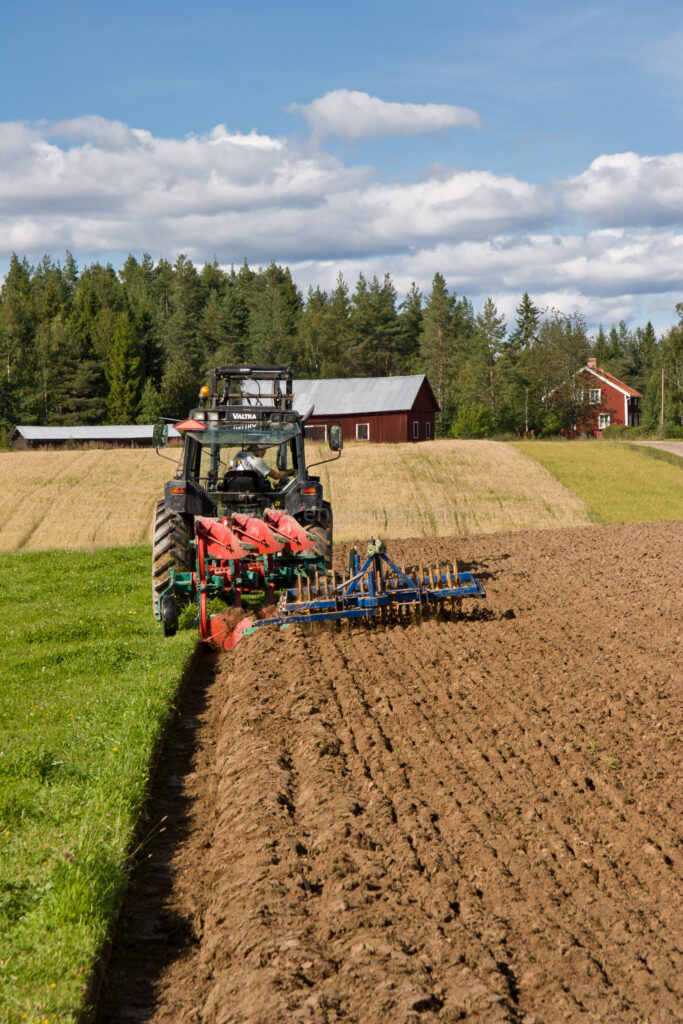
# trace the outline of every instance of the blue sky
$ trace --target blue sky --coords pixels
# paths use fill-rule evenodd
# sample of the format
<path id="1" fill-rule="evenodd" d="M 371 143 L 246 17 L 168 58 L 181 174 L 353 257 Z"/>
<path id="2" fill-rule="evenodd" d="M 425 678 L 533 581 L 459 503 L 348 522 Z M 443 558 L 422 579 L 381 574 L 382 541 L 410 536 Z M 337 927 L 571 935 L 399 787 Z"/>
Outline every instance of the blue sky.
<path id="1" fill-rule="evenodd" d="M 415 279 L 425 292 L 438 269 L 453 289 L 478 303 L 489 294 L 510 317 L 524 289 L 541 305 L 583 310 L 592 325 L 624 317 L 633 325 L 651 318 L 660 330 L 675 319 L 674 304 L 683 299 L 683 194 L 682 99 L 683 4 L 671 2 L 518 3 L 348 2 L 344 4 L 121 1 L 116 5 L 26 0 L 3 11 L 0 41 L 0 274 L 12 250 L 30 259 L 72 251 L 81 265 L 101 258 L 119 268 L 128 252 L 233 263 L 276 261 L 290 266 L 300 287 L 331 285 L 340 269 L 352 287 L 359 273 L 390 273 L 401 292 Z"/>

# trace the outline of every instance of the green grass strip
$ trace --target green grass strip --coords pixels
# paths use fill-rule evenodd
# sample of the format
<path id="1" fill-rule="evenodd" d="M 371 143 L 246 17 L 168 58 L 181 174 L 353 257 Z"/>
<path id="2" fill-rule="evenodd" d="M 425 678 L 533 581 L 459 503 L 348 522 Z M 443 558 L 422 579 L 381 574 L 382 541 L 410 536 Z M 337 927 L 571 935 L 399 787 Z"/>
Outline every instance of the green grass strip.
<path id="1" fill-rule="evenodd" d="M 197 642 L 193 630 L 165 640 L 151 612 L 149 547 L 83 552 L 42 552 L 0 556 L 0 600 L 3 625 L 0 639 L 0 1022 L 75 1022 L 84 1008 L 85 992 L 93 967 L 112 928 L 126 880 L 129 854 L 147 792 L 152 755 L 168 722 L 179 684 Z"/>
<path id="2" fill-rule="evenodd" d="M 671 454 L 667 460 L 653 457 L 650 449 L 602 441 L 533 441 L 516 443 L 515 447 L 544 466 L 560 483 L 586 503 L 593 521 L 601 523 L 663 521 L 683 518 L 683 460 Z"/>

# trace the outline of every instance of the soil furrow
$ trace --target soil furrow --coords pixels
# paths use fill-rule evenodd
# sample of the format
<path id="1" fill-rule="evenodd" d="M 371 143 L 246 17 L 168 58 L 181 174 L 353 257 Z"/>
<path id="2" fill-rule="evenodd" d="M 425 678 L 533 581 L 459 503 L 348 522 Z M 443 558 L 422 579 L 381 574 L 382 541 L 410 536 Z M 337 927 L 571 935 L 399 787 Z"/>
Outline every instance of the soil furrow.
<path id="1" fill-rule="evenodd" d="M 682 523 L 667 523 L 392 543 L 396 563 L 431 565 L 455 557 L 482 577 L 488 596 L 455 621 L 307 633 L 295 629 L 246 637 L 233 653 L 209 658 L 187 695 L 151 811 L 154 836 L 133 880 L 98 1012 L 98 1024 L 187 1021 L 203 1024 L 274 1024 L 291 1021 L 420 1024 L 569 1021 L 657 1024 L 677 1020 L 681 1003 L 680 684 L 679 654 Z"/>

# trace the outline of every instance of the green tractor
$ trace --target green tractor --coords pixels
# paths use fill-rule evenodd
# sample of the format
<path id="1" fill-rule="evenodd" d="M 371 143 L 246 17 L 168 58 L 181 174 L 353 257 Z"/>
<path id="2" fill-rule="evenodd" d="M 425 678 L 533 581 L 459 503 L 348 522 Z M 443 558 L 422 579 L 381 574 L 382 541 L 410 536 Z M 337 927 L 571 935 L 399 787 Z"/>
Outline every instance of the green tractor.
<path id="1" fill-rule="evenodd" d="M 325 500 L 319 477 L 311 474 L 305 457 L 304 426 L 313 409 L 302 415 L 294 408 L 291 370 L 278 367 L 225 367 L 212 369 L 209 386 L 200 388 L 199 403 L 186 420 L 174 425 L 184 438 L 182 455 L 175 476 L 164 485 L 164 498 L 158 502 L 155 514 L 152 579 L 154 613 L 168 636 L 177 631 L 179 607 L 193 598 L 197 601 L 200 637 L 231 647 L 236 616 L 229 610 L 260 603 L 272 607 L 285 590 L 328 573 L 332 563 L 333 519 L 331 504 Z M 341 426 L 328 427 L 329 448 L 338 459 L 343 445 Z M 155 426 L 154 441 L 158 455 L 168 440 L 168 424 L 160 423 Z M 227 614 L 209 614 L 217 597 L 227 606 Z"/>

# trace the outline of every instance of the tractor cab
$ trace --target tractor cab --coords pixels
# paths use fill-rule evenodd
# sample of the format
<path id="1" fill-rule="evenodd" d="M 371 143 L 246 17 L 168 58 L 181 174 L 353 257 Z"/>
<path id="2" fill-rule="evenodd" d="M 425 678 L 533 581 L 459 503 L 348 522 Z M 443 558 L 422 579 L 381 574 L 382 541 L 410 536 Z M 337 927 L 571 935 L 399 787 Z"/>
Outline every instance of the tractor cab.
<path id="1" fill-rule="evenodd" d="M 303 515 L 309 523 L 326 515 L 319 477 L 309 475 L 306 465 L 304 438 L 305 423 L 312 410 L 302 417 L 293 407 L 292 374 L 289 369 L 266 367 L 219 367 L 210 372 L 210 385 L 200 388 L 200 405 L 191 411 L 189 417 L 174 426 L 184 437 L 184 452 L 175 479 L 165 485 L 167 509 L 194 516 L 221 516 L 236 511 L 259 515 L 271 505 L 299 518 Z M 332 426 L 329 431 L 329 444 L 333 452 L 340 453 L 342 446 L 341 427 Z"/>

